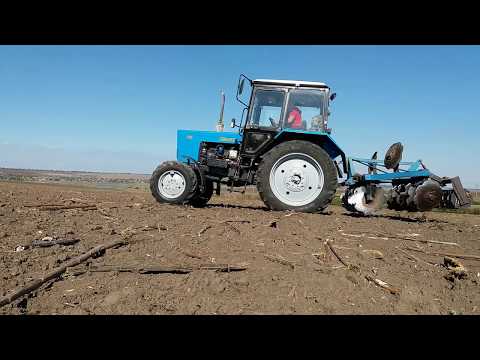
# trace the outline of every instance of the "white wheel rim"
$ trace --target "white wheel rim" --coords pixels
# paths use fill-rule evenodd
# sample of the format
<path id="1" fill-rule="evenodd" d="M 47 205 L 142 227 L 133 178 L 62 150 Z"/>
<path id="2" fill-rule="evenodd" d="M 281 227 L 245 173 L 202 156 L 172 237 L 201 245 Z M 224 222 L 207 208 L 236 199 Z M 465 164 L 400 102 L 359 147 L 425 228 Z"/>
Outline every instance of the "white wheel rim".
<path id="1" fill-rule="evenodd" d="M 280 201 L 289 206 L 301 206 L 309 204 L 317 198 L 323 189 L 324 183 L 324 176 L 322 168 L 315 159 L 308 155 L 301 153 L 292 153 L 284 156 L 277 160 L 270 172 L 270 186 L 273 193 Z"/>
<path id="2" fill-rule="evenodd" d="M 169 170 L 161 175 L 158 181 L 158 189 L 160 194 L 164 197 L 169 199 L 173 199 L 177 198 L 182 195 L 186 187 L 185 177 L 179 172 L 175 170 Z"/>

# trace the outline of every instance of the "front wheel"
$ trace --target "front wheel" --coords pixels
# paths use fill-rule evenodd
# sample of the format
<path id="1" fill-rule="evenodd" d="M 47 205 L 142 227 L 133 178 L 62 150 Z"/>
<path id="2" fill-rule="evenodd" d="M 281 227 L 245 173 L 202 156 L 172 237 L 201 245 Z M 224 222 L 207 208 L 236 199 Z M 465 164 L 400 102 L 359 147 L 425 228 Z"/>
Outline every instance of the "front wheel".
<path id="1" fill-rule="evenodd" d="M 150 180 L 150 189 L 152 194 L 157 201 L 161 203 L 180 204 L 185 204 L 189 203 L 196 193 L 197 189 L 197 178 L 195 172 L 191 167 L 179 162 L 173 161 L 166 161 L 157 167 L 153 173 Z"/>
<path id="2" fill-rule="evenodd" d="M 295 140 L 279 144 L 264 155 L 257 172 L 257 187 L 261 198 L 268 207 L 273 210 L 293 210 L 301 212 L 316 212 L 325 209 L 333 199 L 337 186 L 337 174 L 333 162 L 327 153 L 319 146 L 307 141 Z"/>
<path id="3" fill-rule="evenodd" d="M 203 207 L 206 205 L 211 198 L 213 194 L 214 190 L 213 185 L 213 181 L 206 179 L 205 188 L 205 190 L 202 194 L 198 188 L 197 192 L 190 201 L 190 204 L 194 207 L 199 207 L 197 208 Z"/>

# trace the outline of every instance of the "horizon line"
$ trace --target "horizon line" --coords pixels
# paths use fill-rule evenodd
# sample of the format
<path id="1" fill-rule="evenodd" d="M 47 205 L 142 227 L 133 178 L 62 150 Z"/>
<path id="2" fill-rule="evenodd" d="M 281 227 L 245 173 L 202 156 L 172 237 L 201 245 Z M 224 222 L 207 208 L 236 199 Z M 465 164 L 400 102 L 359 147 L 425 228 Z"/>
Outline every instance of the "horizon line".
<path id="1" fill-rule="evenodd" d="M 147 173 L 125 172 L 103 171 L 98 171 L 76 170 L 62 170 L 50 169 L 20 168 L 16 168 L 0 167 L 0 170 L 15 170 L 36 171 L 41 171 L 62 172 L 68 172 L 87 173 L 108 174 L 116 174 L 137 175 L 151 175 Z"/>

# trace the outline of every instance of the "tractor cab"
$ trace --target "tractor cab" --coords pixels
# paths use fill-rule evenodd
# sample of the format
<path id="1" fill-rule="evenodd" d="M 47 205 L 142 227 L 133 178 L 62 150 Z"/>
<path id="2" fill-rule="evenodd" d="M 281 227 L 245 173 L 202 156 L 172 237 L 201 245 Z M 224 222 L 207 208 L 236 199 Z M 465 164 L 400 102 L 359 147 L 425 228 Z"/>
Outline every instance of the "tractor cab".
<path id="1" fill-rule="evenodd" d="M 332 131 L 328 128 L 329 102 L 334 99 L 335 95 L 325 83 L 293 80 L 282 80 L 260 79 L 252 80 L 241 74 L 237 90 L 237 100 L 245 106 L 240 125 L 240 133 L 243 139 L 240 154 L 249 158 L 256 158 L 276 144 L 289 139 L 306 139 L 306 137 L 315 142 L 324 144 L 332 158 L 344 154 L 329 136 Z M 250 85 L 250 91 L 246 91 L 245 84 Z M 231 126 L 236 126 L 234 119 Z"/>
<path id="2" fill-rule="evenodd" d="M 334 99 L 335 94 L 330 94 L 330 89 L 325 83 L 290 80 L 269 80 L 263 79 L 251 80 L 241 75 L 238 86 L 237 99 L 246 106 L 247 114 L 244 129 L 262 129 L 277 132 L 284 129 L 330 133 L 330 129 L 327 127 L 329 111 L 329 101 Z M 243 93 L 245 80 L 251 85 L 251 95 L 247 105 L 241 98 Z"/>

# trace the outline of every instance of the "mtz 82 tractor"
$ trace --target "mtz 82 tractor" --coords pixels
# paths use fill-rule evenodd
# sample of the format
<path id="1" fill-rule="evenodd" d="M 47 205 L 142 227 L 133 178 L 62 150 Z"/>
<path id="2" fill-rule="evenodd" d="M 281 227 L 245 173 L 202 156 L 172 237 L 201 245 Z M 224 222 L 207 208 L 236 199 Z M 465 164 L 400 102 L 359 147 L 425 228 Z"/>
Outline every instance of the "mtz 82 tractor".
<path id="1" fill-rule="evenodd" d="M 348 211 L 369 215 L 385 206 L 398 210 L 425 211 L 437 207 L 468 207 L 471 201 L 458 178 L 441 178 L 431 173 L 420 160 L 413 162 L 401 162 L 403 146 L 397 142 L 388 150 L 384 161 L 377 160 L 376 152 L 371 159 L 348 158 L 331 136 L 331 131 L 328 127 L 329 105 L 336 95 L 325 83 L 317 82 L 257 79 L 253 81 L 242 74 L 239 79 L 236 98 L 244 107 L 239 125 L 234 118 L 230 127 L 239 127 L 239 132 L 223 132 L 223 106 L 217 131 L 177 130 L 177 161 L 167 161 L 158 166 L 153 173 L 150 182 L 150 188 L 154 197 L 161 203 L 188 204 L 198 207 L 205 206 L 215 192 L 220 195 L 221 184 L 245 189 L 247 185 L 256 185 L 261 198 L 270 210 L 293 210 L 299 212 L 320 212 L 331 203 L 339 183 L 339 178 L 347 177 L 341 184 L 347 187 L 341 201 Z M 353 163 L 359 163 L 368 168 L 368 174 L 362 175 L 354 171 Z M 242 100 L 246 83 L 250 86 L 250 98 L 246 101 Z M 448 184 L 453 184 L 453 189 L 441 189 Z"/>

